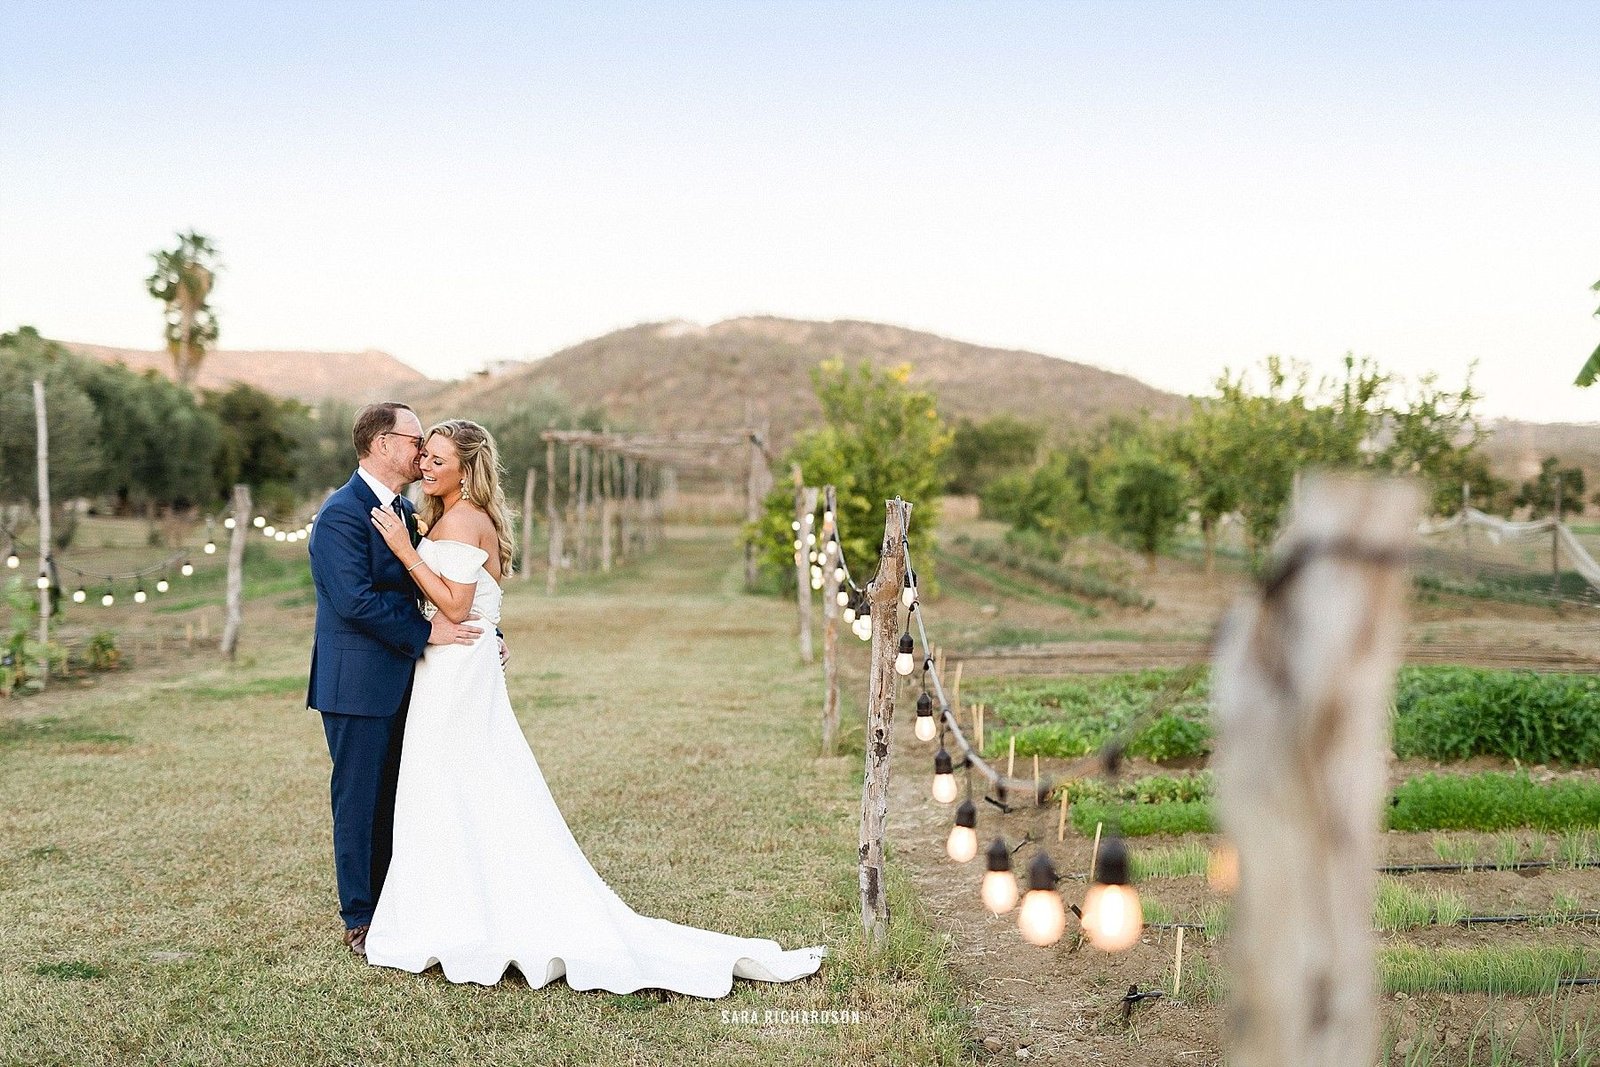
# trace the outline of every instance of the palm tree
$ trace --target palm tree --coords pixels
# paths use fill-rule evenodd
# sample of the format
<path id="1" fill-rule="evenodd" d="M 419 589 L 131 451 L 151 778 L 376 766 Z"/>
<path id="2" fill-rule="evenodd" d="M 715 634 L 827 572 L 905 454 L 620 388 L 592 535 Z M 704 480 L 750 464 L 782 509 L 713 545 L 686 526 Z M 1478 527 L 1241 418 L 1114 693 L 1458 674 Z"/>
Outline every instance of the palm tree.
<path id="1" fill-rule="evenodd" d="M 157 267 L 146 283 L 149 294 L 165 303 L 165 340 L 174 362 L 174 375 L 180 384 L 191 389 L 207 350 L 218 338 L 217 321 L 207 301 L 214 283 L 218 252 L 209 238 L 192 231 L 178 234 L 177 248 L 151 253 Z"/>
<path id="2" fill-rule="evenodd" d="M 1578 375 L 1575 384 L 1581 387 L 1587 387 L 1593 384 L 1600 375 L 1600 346 L 1597 346 L 1596 350 L 1591 354 Z M 1591 288 L 1594 292 L 1600 292 L 1600 282 L 1596 282 Z M 1600 309 L 1596 309 L 1595 315 L 1600 317 Z"/>

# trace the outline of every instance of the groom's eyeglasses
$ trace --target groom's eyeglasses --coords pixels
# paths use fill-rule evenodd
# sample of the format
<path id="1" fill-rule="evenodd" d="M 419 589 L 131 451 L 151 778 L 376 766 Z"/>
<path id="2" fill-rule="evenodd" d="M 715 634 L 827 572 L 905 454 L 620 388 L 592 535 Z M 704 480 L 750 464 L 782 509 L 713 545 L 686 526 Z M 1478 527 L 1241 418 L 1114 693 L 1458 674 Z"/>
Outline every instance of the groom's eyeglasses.
<path id="1" fill-rule="evenodd" d="M 409 435 L 390 431 L 383 434 L 387 436 L 397 436 L 409 439 L 415 442 L 420 449 L 423 439 L 421 435 Z"/>

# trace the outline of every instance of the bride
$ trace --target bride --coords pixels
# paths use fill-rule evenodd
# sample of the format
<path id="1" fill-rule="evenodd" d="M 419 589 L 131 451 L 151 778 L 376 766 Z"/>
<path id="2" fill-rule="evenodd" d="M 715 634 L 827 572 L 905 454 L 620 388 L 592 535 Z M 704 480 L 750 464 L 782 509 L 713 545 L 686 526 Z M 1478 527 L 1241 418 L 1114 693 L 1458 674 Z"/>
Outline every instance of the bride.
<path id="1" fill-rule="evenodd" d="M 449 981 L 494 985 L 514 965 L 536 989 L 564 975 L 571 988 L 626 993 L 648 986 L 711 999 L 729 994 L 734 976 L 783 983 L 815 973 L 828 950 L 823 946 L 785 951 L 773 940 L 732 936 L 638 914 L 614 893 L 588 862 L 554 801 L 512 710 L 494 640 L 429 647 L 417 668 L 404 737 L 394 813 L 393 858 L 366 940 L 368 963 L 419 973 L 438 963 Z M 468 420 L 448 420 L 428 429 L 420 464 L 426 537 L 415 546 L 393 513 L 376 507 L 371 518 L 434 610 L 459 623 L 472 616 L 497 624 L 513 548 L 495 444 L 486 429 Z"/>

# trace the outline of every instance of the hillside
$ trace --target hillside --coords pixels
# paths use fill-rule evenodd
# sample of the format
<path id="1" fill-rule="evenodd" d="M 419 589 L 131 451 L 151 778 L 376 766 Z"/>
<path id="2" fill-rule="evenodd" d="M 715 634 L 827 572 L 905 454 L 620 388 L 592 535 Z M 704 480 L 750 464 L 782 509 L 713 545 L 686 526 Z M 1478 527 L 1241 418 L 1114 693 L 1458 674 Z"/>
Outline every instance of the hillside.
<path id="1" fill-rule="evenodd" d="M 388 354 L 374 349 L 358 352 L 244 351 L 217 350 L 206 357 L 197 382 L 202 389 L 223 389 L 238 381 L 276 395 L 313 403 L 329 396 L 352 403 L 362 403 L 414 394 L 432 383 L 425 375 Z M 102 362 L 119 362 L 137 371 L 152 369 L 171 376 L 171 359 L 166 351 L 135 350 L 72 342 L 61 342 L 70 350 Z"/>
<path id="2" fill-rule="evenodd" d="M 484 416 L 516 406 L 520 398 L 551 391 L 566 397 L 579 409 L 600 408 L 617 424 L 669 429 L 708 429 L 741 425 L 750 409 L 757 420 L 770 419 L 773 440 L 781 449 L 798 429 L 813 423 L 821 414 L 811 386 L 810 369 L 832 356 L 885 368 L 909 362 L 913 383 L 932 390 L 947 420 L 1006 412 L 1063 430 L 1094 424 L 1107 415 L 1145 410 L 1162 415 L 1186 410 L 1186 400 L 1119 374 L 1031 352 L 984 347 L 898 327 L 855 321 L 820 322 L 757 317 L 732 319 L 705 328 L 681 322 L 646 324 L 607 334 L 535 361 L 443 385 L 423 400 L 430 416 L 447 412 Z"/>

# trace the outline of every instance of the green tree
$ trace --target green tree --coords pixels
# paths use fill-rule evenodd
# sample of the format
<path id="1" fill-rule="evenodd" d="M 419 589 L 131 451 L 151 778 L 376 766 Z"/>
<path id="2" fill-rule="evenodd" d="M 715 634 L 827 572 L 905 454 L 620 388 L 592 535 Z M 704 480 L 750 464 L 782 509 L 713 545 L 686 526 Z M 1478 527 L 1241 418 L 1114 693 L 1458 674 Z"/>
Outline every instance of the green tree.
<path id="1" fill-rule="evenodd" d="M 884 501 L 897 496 L 914 503 L 909 542 L 920 582 L 932 580 L 931 548 L 941 484 L 940 460 L 951 439 L 939 417 L 932 394 L 909 387 L 909 364 L 881 373 L 866 363 L 851 367 L 832 359 L 812 370 L 813 387 L 823 410 L 823 425 L 801 435 L 782 458 L 781 470 L 798 463 L 808 485 L 835 485 L 841 545 L 854 578 L 863 584 L 876 573 L 884 528 Z M 765 565 L 786 583 L 793 580 L 793 487 L 785 480 L 769 494 L 756 535 Z"/>
<path id="2" fill-rule="evenodd" d="M 1597 346 L 1581 369 L 1575 384 L 1581 387 L 1591 386 L 1600 375 L 1600 346 Z M 1600 281 L 1597 281 L 1590 289 L 1595 292 L 1600 292 Z M 1600 318 L 1600 308 L 1596 309 L 1594 315 Z"/>
<path id="3" fill-rule="evenodd" d="M 215 486 L 213 466 L 221 432 L 217 417 L 201 408 L 191 392 L 152 370 L 139 374 L 120 364 L 85 364 L 82 385 L 93 402 L 100 425 L 96 438 L 104 460 L 105 480 L 102 490 L 116 496 L 119 507 L 137 509 L 149 515 L 159 508 L 186 507 L 212 498 Z"/>
<path id="4" fill-rule="evenodd" d="M 949 493 L 979 494 L 993 481 L 1006 473 L 1033 467 L 1045 433 L 1042 425 L 1002 414 L 977 423 L 967 418 L 960 419 L 954 430 L 951 445 L 945 456 L 946 488 Z"/>
<path id="5" fill-rule="evenodd" d="M 201 363 L 219 335 L 218 323 L 209 303 L 217 266 L 217 250 L 209 238 L 192 230 L 178 235 L 176 248 L 151 253 L 156 267 L 146 281 L 148 294 L 164 303 L 166 345 L 173 359 L 175 377 L 182 386 L 192 389 Z"/>
<path id="6" fill-rule="evenodd" d="M 1107 518 L 1113 531 L 1128 540 L 1145 555 L 1149 569 L 1155 569 L 1156 555 L 1169 541 L 1189 511 L 1189 496 L 1183 469 L 1173 462 L 1154 455 L 1134 452 L 1126 456 L 1115 468 Z"/>
<path id="7" fill-rule="evenodd" d="M 1440 388 L 1435 374 L 1424 375 L 1415 389 L 1409 391 L 1403 404 L 1385 406 L 1382 419 L 1389 441 L 1376 458 L 1378 468 L 1422 479 L 1429 493 L 1433 514 L 1451 514 L 1460 508 L 1463 484 L 1470 485 L 1475 478 L 1484 480 L 1484 490 L 1493 493 L 1493 479 L 1487 476 L 1487 462 L 1474 462 L 1475 451 L 1486 435 L 1476 421 L 1473 409 L 1480 396 L 1473 391 L 1470 368 L 1464 385 L 1456 392 Z"/>
<path id="8" fill-rule="evenodd" d="M 214 466 L 218 495 L 225 495 L 236 482 L 251 485 L 263 511 L 291 511 L 295 501 L 293 485 L 297 472 L 297 420 L 307 417 L 306 408 L 295 400 L 280 400 L 247 385 L 237 384 L 225 391 L 206 391 L 201 406 L 216 417 L 222 429 Z"/>
<path id="9" fill-rule="evenodd" d="M 32 382 L 41 379 L 45 386 L 52 497 L 57 502 L 98 493 L 103 489 L 106 470 L 102 449 L 102 432 L 93 401 L 82 386 L 82 362 L 61 346 L 40 336 L 33 327 L 23 327 L 12 333 L 0 334 L 0 502 L 29 505 L 37 501 L 36 428 Z"/>
<path id="10" fill-rule="evenodd" d="M 1582 513 L 1585 505 L 1585 476 L 1580 467 L 1561 467 L 1559 457 L 1547 456 L 1541 462 L 1539 474 L 1522 484 L 1511 501 L 1514 508 L 1528 508 L 1530 517 L 1537 519 L 1554 513 L 1559 489 L 1560 513 L 1568 518 Z"/>

